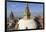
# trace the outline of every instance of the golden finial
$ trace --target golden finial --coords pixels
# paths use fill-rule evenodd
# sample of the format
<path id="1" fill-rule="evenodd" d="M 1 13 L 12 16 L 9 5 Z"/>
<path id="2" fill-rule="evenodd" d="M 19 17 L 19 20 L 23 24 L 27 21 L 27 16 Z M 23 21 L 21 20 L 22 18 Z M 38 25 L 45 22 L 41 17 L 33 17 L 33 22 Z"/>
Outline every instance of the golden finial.
<path id="1" fill-rule="evenodd" d="M 30 17 L 30 13 L 28 5 L 28 3 L 25 5 L 27 5 L 26 10 L 24 12 L 24 16 L 27 16 L 29 18 Z"/>

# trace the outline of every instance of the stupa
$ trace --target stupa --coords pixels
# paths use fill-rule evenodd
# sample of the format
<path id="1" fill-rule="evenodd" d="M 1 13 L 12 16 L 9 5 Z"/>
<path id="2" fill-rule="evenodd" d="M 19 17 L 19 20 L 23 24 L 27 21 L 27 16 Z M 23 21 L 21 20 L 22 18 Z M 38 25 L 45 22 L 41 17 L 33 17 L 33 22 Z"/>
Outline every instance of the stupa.
<path id="1" fill-rule="evenodd" d="M 7 21 L 9 30 L 13 30 L 14 28 L 14 30 L 19 29 L 17 28 L 18 26 L 17 22 L 18 24 L 18 20 L 14 15 L 12 11 L 11 12 L 10 17 L 7 19 L 10 21 Z M 16 28 L 16 26 L 17 26 L 17 27 Z"/>
<path id="2" fill-rule="evenodd" d="M 37 27 L 37 25 L 33 18 L 29 17 L 31 16 L 31 14 L 29 10 L 28 3 L 27 6 L 24 12 L 24 14 L 23 18 L 19 20 L 18 25 L 19 23 L 19 28 L 17 28 L 21 30 L 22 29 L 36 29 Z"/>

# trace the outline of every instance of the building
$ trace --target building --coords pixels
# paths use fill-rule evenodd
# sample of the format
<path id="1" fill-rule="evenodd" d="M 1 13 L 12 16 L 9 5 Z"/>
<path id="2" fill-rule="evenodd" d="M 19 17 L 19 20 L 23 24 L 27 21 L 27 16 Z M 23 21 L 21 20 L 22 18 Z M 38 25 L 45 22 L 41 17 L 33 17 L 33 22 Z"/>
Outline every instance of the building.
<path id="1" fill-rule="evenodd" d="M 19 23 L 19 28 L 17 29 L 36 29 L 37 27 L 37 25 L 34 19 L 34 18 L 29 17 L 31 16 L 31 12 L 29 10 L 28 3 L 27 6 L 24 12 L 24 14 L 23 18 L 19 20 L 18 25 Z"/>
<path id="2" fill-rule="evenodd" d="M 14 16 L 13 12 L 11 10 L 11 13 L 7 21 L 7 24 L 8 28 L 7 26 L 8 30 L 14 30 L 18 28 L 18 24 L 16 23 L 18 23 L 18 19 Z"/>

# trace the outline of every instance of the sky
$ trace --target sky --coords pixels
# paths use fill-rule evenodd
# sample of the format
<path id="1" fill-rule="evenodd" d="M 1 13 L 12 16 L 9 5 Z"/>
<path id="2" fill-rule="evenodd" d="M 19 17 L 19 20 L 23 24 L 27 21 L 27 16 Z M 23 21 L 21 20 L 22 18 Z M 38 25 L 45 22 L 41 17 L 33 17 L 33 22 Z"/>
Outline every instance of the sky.
<path id="1" fill-rule="evenodd" d="M 22 3 L 14 2 L 7 2 L 7 15 L 9 18 L 11 11 L 12 11 L 14 15 L 15 16 L 19 16 L 17 17 L 22 16 L 23 16 L 25 10 L 27 6 L 26 7 L 26 3 Z M 43 4 L 40 4 L 28 3 L 29 11 L 31 12 L 31 16 L 40 16 L 38 15 L 43 16 Z"/>

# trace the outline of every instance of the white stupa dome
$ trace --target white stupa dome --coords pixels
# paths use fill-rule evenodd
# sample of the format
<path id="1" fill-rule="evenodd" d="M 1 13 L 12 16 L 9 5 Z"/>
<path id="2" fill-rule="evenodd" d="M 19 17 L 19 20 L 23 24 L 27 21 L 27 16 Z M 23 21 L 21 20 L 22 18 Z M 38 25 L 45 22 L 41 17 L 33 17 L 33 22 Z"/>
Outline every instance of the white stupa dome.
<path id="1" fill-rule="evenodd" d="M 37 28 L 36 21 L 35 23 L 34 18 L 31 18 L 30 15 L 31 15 L 29 10 L 28 6 L 28 4 L 24 13 L 24 17 L 23 18 L 19 20 L 18 25 L 19 23 L 19 29 L 36 29 Z"/>

